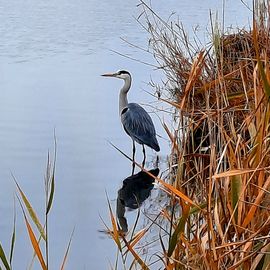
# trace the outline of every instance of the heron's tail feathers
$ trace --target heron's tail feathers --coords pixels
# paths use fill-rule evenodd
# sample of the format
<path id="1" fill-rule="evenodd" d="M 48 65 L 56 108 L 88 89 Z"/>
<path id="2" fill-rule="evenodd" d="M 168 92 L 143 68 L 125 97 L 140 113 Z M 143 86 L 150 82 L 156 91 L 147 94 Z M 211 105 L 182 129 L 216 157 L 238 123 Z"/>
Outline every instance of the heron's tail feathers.
<path id="1" fill-rule="evenodd" d="M 151 145 L 148 145 L 157 152 L 161 151 L 160 150 L 160 147 L 156 138 L 152 141 Z"/>

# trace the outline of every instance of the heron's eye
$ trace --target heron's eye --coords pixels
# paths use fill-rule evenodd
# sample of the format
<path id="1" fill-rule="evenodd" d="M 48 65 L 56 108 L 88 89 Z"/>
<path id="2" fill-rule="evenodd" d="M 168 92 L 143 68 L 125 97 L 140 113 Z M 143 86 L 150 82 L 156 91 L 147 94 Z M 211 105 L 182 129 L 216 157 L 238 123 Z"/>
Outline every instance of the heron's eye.
<path id="1" fill-rule="evenodd" d="M 129 109 L 126 107 L 122 110 L 121 114 L 122 116 L 125 112 L 126 114 L 126 111 Z"/>

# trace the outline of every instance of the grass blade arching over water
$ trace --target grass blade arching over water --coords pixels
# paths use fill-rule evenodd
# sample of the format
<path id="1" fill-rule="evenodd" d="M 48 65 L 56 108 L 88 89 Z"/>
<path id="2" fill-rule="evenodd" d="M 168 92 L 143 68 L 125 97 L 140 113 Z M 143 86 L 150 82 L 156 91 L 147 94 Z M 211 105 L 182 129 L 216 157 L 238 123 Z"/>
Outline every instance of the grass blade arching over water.
<path id="1" fill-rule="evenodd" d="M 36 226 L 42 237 L 46 242 L 46 238 L 45 233 L 43 227 L 40 222 L 38 217 L 26 196 L 20 187 L 14 176 L 12 174 L 13 178 L 13 179 L 17 187 L 21 198 L 32 220 Z"/>
<path id="2" fill-rule="evenodd" d="M 15 197 L 14 200 L 14 209 L 13 224 L 13 228 L 11 240 L 10 251 L 9 262 L 11 266 L 12 264 L 12 262 L 14 249 L 16 237 L 16 214 L 15 201 Z"/>
<path id="3" fill-rule="evenodd" d="M 36 237 L 35 236 L 34 232 L 26 216 L 25 211 L 22 204 L 18 196 L 18 200 L 20 204 L 22 211 L 25 223 L 27 228 L 28 234 L 29 237 L 33 248 L 35 253 L 36 254 L 42 268 L 42 270 L 47 270 L 47 265 L 46 267 L 45 261 L 42 254 L 41 250 L 39 246 L 39 242 L 38 242 Z"/>
<path id="4" fill-rule="evenodd" d="M 4 250 L 0 242 L 0 258 L 2 262 L 6 269 L 7 270 L 11 270 L 10 264 L 8 263 L 7 258 L 5 254 Z"/>
<path id="5" fill-rule="evenodd" d="M 64 270 L 65 268 L 66 263 L 68 258 L 69 251 L 71 246 L 71 242 L 74 234 L 75 228 L 74 228 L 72 232 L 69 240 L 68 245 L 66 249 L 66 251 L 61 265 L 60 270 Z"/>

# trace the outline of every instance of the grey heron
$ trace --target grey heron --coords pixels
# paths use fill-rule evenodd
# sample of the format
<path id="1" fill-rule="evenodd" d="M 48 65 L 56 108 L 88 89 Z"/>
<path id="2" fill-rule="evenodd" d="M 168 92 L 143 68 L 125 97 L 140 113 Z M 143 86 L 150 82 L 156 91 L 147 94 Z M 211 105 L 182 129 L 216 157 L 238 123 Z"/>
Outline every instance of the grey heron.
<path id="1" fill-rule="evenodd" d="M 124 80 L 124 84 L 120 91 L 119 98 L 119 112 L 121 120 L 123 127 L 126 132 L 131 138 L 133 142 L 133 168 L 132 173 L 134 173 L 135 163 L 135 142 L 136 142 L 142 145 L 144 158 L 143 157 L 142 167 L 144 167 L 146 157 L 144 144 L 158 152 L 160 149 L 156 136 L 155 128 L 152 120 L 150 116 L 143 107 L 136 103 L 128 103 L 127 94 L 130 89 L 132 80 L 129 71 L 121 70 L 114 73 L 110 73 L 104 74 L 102 76 L 118 78 Z"/>

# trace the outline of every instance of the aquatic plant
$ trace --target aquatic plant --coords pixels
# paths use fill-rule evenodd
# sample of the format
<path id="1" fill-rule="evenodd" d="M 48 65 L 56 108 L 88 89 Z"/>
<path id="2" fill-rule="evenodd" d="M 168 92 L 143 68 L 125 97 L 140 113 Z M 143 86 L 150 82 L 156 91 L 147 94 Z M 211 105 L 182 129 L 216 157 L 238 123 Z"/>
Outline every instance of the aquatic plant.
<path id="1" fill-rule="evenodd" d="M 53 159 L 48 151 L 46 170 L 44 179 L 45 189 L 45 199 L 44 220 L 44 224 L 39 220 L 41 220 L 38 216 L 28 197 L 19 184 L 14 175 L 12 175 L 15 184 L 17 188 L 16 196 L 20 206 L 23 216 L 25 223 L 25 225 L 33 251 L 33 257 L 29 269 L 32 269 L 34 261 L 38 260 L 39 263 L 42 270 L 49 270 L 49 225 L 48 227 L 49 214 L 52 208 L 55 190 L 55 179 L 56 157 L 56 137 L 55 141 Z M 14 206 L 14 218 L 12 234 L 10 246 L 9 258 L 7 254 L 0 243 L 0 260 L 5 268 L 4 269 L 8 270 L 12 270 L 12 265 L 14 249 L 16 240 L 16 211 Z M 62 270 L 66 269 L 65 268 L 70 248 L 72 238 L 74 231 L 73 230 L 66 249 L 60 268 Z"/>

